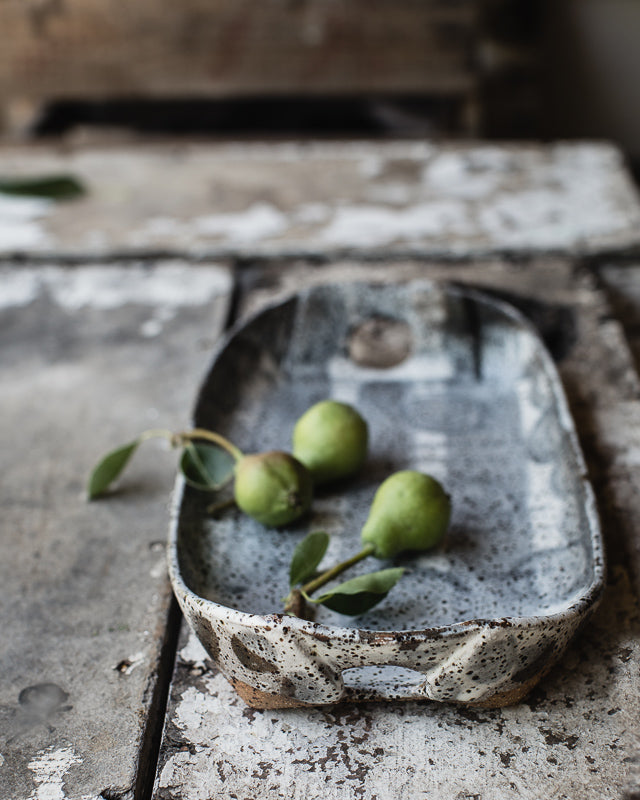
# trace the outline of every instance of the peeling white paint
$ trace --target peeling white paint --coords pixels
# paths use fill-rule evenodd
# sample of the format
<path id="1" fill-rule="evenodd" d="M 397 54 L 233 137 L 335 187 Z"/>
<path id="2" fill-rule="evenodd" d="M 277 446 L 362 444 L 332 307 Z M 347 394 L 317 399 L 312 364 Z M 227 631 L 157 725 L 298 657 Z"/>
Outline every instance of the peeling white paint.
<path id="1" fill-rule="evenodd" d="M 345 205 L 336 209 L 333 217 L 327 226 L 318 233 L 319 239 L 323 245 L 345 247 L 372 247 L 404 242 L 417 242 L 424 239 L 440 237 L 447 233 L 470 237 L 474 232 L 474 226 L 465 203 L 453 200 L 435 200 L 431 202 L 422 202 L 402 209 L 370 205 Z"/>
<path id="2" fill-rule="evenodd" d="M 204 305 L 220 294 L 228 293 L 232 281 L 227 270 L 214 266 L 186 270 L 183 262 L 168 262 L 149 268 L 142 264 L 101 266 L 85 266 L 81 270 L 47 267 L 36 269 L 3 267 L 0 271 L 0 308 L 27 306 L 41 295 L 48 295 L 62 308 L 73 311 L 88 307 L 104 310 L 117 309 L 128 303 L 155 307 L 154 316 L 143 330 L 143 335 L 156 335 L 160 326 L 172 317 L 175 310 L 181 307 Z"/>
<path id="3" fill-rule="evenodd" d="M 48 214 L 52 206 L 52 201 L 43 199 L 23 197 L 16 197 L 0 194 L 0 249 L 8 251 L 31 247 L 42 246 L 48 242 L 48 237 L 40 220 Z"/>
<path id="4" fill-rule="evenodd" d="M 236 213 L 227 213 L 213 214 L 196 218 L 193 223 L 193 229 L 197 234 L 207 237 L 220 237 L 228 243 L 244 244 L 257 242 L 266 238 L 271 238 L 280 234 L 286 230 L 289 224 L 287 216 L 271 204 L 263 203 L 256 203 L 244 210 Z"/>
<path id="5" fill-rule="evenodd" d="M 505 156 L 504 152 L 498 151 L 499 159 L 486 157 L 491 151 L 479 151 L 474 158 L 463 158 L 459 152 L 445 152 L 439 155 L 426 165 L 422 174 L 422 180 L 424 185 L 444 196 L 467 198 L 476 198 L 487 197 L 497 189 L 501 180 L 501 168 L 504 164 Z M 485 158 L 480 157 L 484 154 Z"/>
<path id="6" fill-rule="evenodd" d="M 158 775 L 156 793 L 196 800 L 207 800 L 212 797 L 254 797 L 260 786 L 265 795 L 296 800 L 356 800 L 360 798 L 456 798 L 481 796 L 485 800 L 498 800 L 517 795 L 532 800 L 540 796 L 538 785 L 526 776 L 542 774 L 547 796 L 609 797 L 622 780 L 614 758 L 598 760 L 598 773 L 585 770 L 585 757 L 596 753 L 590 741 L 594 717 L 602 727 L 599 740 L 616 740 L 619 723 L 615 716 L 591 717 L 599 699 L 585 700 L 575 714 L 563 707 L 551 715 L 543 708 L 534 710 L 525 704 L 493 711 L 478 710 L 462 716 L 456 707 L 406 702 L 400 706 L 377 703 L 348 707 L 251 711 L 241 702 L 221 675 L 209 673 L 175 699 L 171 719 L 181 731 L 184 747 L 171 753 Z M 577 746 L 545 743 L 544 729 L 576 736 Z M 561 699 L 568 688 L 561 685 L 555 692 Z M 548 757 L 553 756 L 553 770 Z"/>
<path id="7" fill-rule="evenodd" d="M 161 247 L 195 253 L 259 249 L 264 244 L 271 253 L 275 244 L 297 251 L 330 252 L 331 248 L 365 248 L 406 245 L 465 253 L 503 248 L 575 248 L 638 244 L 640 224 L 639 200 L 616 148 L 599 144 L 540 146 L 439 146 L 428 143 L 352 143 L 223 145 L 212 148 L 188 147 L 179 161 L 162 150 L 146 154 L 119 152 L 96 154 L 74 155 L 71 166 L 84 174 L 95 173 L 90 201 L 77 203 L 72 220 L 61 203 L 51 209 L 40 201 L 6 199 L 7 214 L 0 213 L 0 251 L 57 249 L 67 252 L 107 252 L 114 249 Z M 170 170 L 172 183 L 182 180 L 189 188 L 177 201 L 161 190 L 158 176 Z M 114 208 L 107 172 L 119 175 L 116 192 L 128 201 Z M 143 202 L 137 202 L 141 186 L 147 187 Z M 395 168 L 394 161 L 410 167 L 404 172 Z M 210 191 L 215 176 L 215 203 Z M 48 215 L 46 228 L 40 217 Z"/>
<path id="8" fill-rule="evenodd" d="M 52 747 L 35 756 L 28 764 L 28 768 L 32 771 L 36 788 L 28 800 L 65 800 L 64 781 L 64 776 L 73 765 L 83 763 L 71 746 L 56 749 Z"/>
<path id="9" fill-rule="evenodd" d="M 202 666 L 208 658 L 208 654 L 196 636 L 190 635 L 186 644 L 180 651 L 179 655 L 183 662 L 194 665 Z"/>
<path id="10" fill-rule="evenodd" d="M 141 335 L 147 338 L 153 338 L 161 334 L 166 324 L 174 318 L 176 309 L 165 306 L 161 306 L 154 310 L 153 316 L 142 324 L 140 328 Z"/>

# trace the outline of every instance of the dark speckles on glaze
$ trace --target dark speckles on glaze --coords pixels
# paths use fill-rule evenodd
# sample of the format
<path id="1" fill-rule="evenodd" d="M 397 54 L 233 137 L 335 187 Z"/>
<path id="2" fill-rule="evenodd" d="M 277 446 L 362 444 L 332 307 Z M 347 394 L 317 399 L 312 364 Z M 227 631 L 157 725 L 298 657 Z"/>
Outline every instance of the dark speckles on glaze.
<path id="1" fill-rule="evenodd" d="M 424 282 L 401 285 L 340 285 L 315 288 L 268 309 L 236 331 L 220 351 L 198 398 L 195 424 L 225 433 L 245 451 L 287 448 L 294 420 L 313 403 L 327 396 L 353 403 L 370 422 L 371 454 L 363 473 L 348 485 L 317 496 L 312 517 L 283 531 L 271 531 L 235 512 L 213 521 L 206 513 L 207 498 L 177 481 L 175 520 L 171 530 L 170 572 L 176 596 L 198 638 L 234 685 L 250 686 L 254 706 L 264 692 L 265 705 L 328 704 L 351 699 L 424 699 L 491 707 L 516 702 L 535 686 L 600 598 L 605 562 L 593 497 L 556 371 L 538 336 L 515 310 L 471 291 Z M 407 572 L 382 604 L 358 619 L 345 618 L 320 607 L 315 624 L 282 615 L 282 597 L 287 591 L 287 569 L 294 545 L 313 527 L 328 527 L 332 536 L 328 562 L 352 555 L 376 487 L 393 469 L 415 468 L 439 477 L 453 497 L 452 527 L 443 545 L 431 552 L 399 560 Z M 350 358 L 349 344 L 355 330 L 367 330 L 367 320 L 390 320 L 408 343 L 402 358 L 375 365 Z"/>

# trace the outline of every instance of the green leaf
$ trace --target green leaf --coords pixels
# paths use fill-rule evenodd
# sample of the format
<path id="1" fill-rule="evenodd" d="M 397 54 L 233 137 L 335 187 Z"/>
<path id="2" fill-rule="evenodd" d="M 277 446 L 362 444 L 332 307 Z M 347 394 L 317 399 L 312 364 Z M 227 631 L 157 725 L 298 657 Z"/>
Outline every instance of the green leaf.
<path id="1" fill-rule="evenodd" d="M 231 455 L 222 448 L 212 444 L 188 442 L 185 446 L 180 462 L 180 469 L 188 484 L 198 489 L 210 491 L 220 490 L 233 476 L 235 461 Z"/>
<path id="2" fill-rule="evenodd" d="M 295 548 L 290 565 L 289 579 L 291 587 L 304 583 L 311 578 L 326 552 L 331 537 L 324 531 L 315 531 L 308 534 Z"/>
<path id="3" fill-rule="evenodd" d="M 87 491 L 89 500 L 92 500 L 103 494 L 109 487 L 120 475 L 140 443 L 139 439 L 111 451 L 104 456 L 93 469 L 88 482 Z"/>
<path id="4" fill-rule="evenodd" d="M 85 193 L 85 189 L 81 182 L 71 175 L 61 174 L 62 175 L 0 179 L 0 193 L 23 196 L 41 197 L 56 200 L 66 200 L 78 197 Z"/>
<path id="5" fill-rule="evenodd" d="M 389 568 L 356 577 L 341 584 L 317 598 L 306 598 L 312 602 L 321 604 L 332 610 L 345 615 L 354 616 L 364 613 L 383 600 L 400 578 L 404 571 L 404 568 Z"/>

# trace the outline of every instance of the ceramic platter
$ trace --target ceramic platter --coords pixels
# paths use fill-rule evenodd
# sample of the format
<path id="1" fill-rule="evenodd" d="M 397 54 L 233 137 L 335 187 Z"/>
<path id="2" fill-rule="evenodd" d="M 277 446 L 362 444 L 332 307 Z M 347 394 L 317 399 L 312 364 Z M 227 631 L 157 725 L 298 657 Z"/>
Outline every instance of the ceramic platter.
<path id="1" fill-rule="evenodd" d="M 311 516 L 283 530 L 269 530 L 234 510 L 215 520 L 206 512 L 212 497 L 177 481 L 168 564 L 174 589 L 187 620 L 209 653 L 246 703 L 258 707 L 328 704 L 351 699 L 426 699 L 475 705 L 504 705 L 522 699 L 554 662 L 601 596 L 604 568 L 602 544 L 592 491 L 554 364 L 534 330 L 514 308 L 472 290 L 422 281 L 403 284 L 337 284 L 309 289 L 267 309 L 234 330 L 219 349 L 197 400 L 194 424 L 225 434 L 245 452 L 290 448 L 294 421 L 319 399 L 332 398 L 354 404 L 370 424 L 370 455 L 365 469 L 356 479 L 317 494 Z M 323 529 L 332 535 L 326 565 L 358 552 L 359 534 L 377 486 L 393 471 L 410 467 L 438 477 L 453 498 L 451 529 L 441 547 L 416 557 L 395 559 L 407 572 L 382 603 L 361 617 L 346 617 L 320 607 L 313 623 L 282 614 L 282 598 L 288 591 L 288 566 L 294 546 L 309 530 Z M 343 578 L 391 565 L 368 559 Z"/>

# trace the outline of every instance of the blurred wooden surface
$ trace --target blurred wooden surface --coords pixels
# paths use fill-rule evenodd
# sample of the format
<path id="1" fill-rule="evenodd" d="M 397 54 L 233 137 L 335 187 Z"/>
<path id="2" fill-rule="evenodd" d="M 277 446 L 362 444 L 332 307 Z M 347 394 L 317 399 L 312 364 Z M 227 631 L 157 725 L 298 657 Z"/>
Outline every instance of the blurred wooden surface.
<path id="1" fill-rule="evenodd" d="M 6 33 L 0 53 L 0 104 L 5 106 L 8 124 L 17 125 L 29 106 L 67 98 L 94 100 L 102 98 L 197 97 L 227 97 L 293 94 L 417 93 L 453 97 L 471 107 L 478 84 L 474 61 L 477 44 L 477 0 L 355 0 L 332 2 L 321 0 L 193 0 L 160 6 L 153 0 L 138 0 L 124 4 L 108 0 L 0 0 L 0 29 Z"/>
<path id="2" fill-rule="evenodd" d="M 64 255 L 73 258 L 121 255 L 145 257 L 150 253 L 201 258 L 308 256 L 324 258 L 353 253 L 370 259 L 390 255 L 470 257 L 493 252 L 588 254 L 629 248 L 640 243 L 640 210 L 635 189 L 618 150 L 605 144 L 508 145 L 386 141 L 287 142 L 273 143 L 199 143 L 88 147 L 5 147 L 0 153 L 0 175 L 72 174 L 86 185 L 86 196 L 76 201 L 53 203 L 0 196 L 0 257 Z"/>

